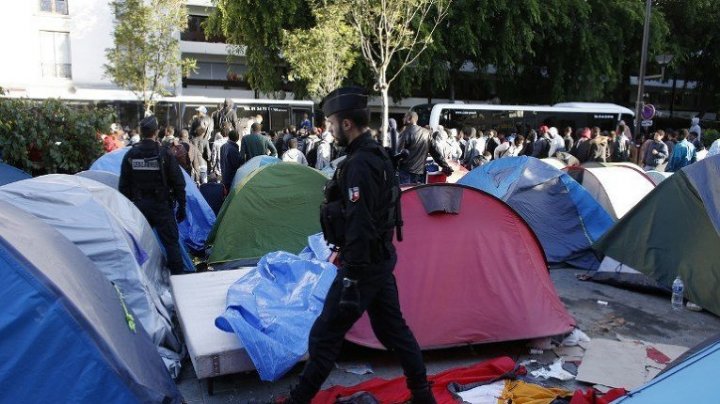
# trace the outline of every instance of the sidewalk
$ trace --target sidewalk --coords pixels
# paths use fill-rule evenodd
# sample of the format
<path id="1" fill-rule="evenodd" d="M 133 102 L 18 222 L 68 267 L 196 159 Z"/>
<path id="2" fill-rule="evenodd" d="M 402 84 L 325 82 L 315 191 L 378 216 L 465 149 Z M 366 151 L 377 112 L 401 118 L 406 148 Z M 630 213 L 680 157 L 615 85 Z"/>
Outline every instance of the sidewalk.
<path id="1" fill-rule="evenodd" d="M 578 281 L 575 276 L 586 271 L 560 269 L 551 271 L 551 276 L 560 297 L 576 320 L 578 327 L 592 338 L 604 338 L 613 339 L 618 335 L 653 342 L 691 347 L 720 332 L 720 318 L 706 312 L 672 311 L 669 298 L 643 294 L 591 282 Z M 255 373 L 216 378 L 213 396 L 208 396 L 205 382 L 197 380 L 189 360 L 184 363 L 183 371 L 178 385 L 188 404 L 239 403 L 264 403 L 287 394 L 292 384 L 296 383 L 303 364 L 298 365 L 281 380 L 274 383 L 261 382 Z M 520 361 L 531 357 L 525 341 L 464 347 L 426 352 L 425 359 L 429 375 L 451 368 L 469 365 L 494 357 L 506 355 Z M 391 378 L 403 375 L 402 371 L 394 357 L 386 352 L 363 348 L 347 343 L 339 362 L 369 364 L 375 373 L 361 376 L 334 369 L 324 387 L 342 385 L 350 386 L 375 377 Z M 573 381 L 562 384 L 567 388 L 585 387 L 585 385 Z M 598 304 L 598 300 L 605 301 L 607 305 Z"/>

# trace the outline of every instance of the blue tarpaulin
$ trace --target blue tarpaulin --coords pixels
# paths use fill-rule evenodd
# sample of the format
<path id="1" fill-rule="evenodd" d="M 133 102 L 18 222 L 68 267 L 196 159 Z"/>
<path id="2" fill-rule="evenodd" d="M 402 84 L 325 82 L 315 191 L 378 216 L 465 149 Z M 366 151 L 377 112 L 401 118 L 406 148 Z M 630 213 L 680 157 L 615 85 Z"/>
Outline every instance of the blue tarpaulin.
<path id="1" fill-rule="evenodd" d="M 181 170 L 185 179 L 186 184 L 185 189 L 186 193 L 187 205 L 186 211 L 187 215 L 186 220 L 178 224 L 178 228 L 181 240 L 187 247 L 194 251 L 203 251 L 206 239 L 216 220 L 216 216 L 189 175 L 183 170 Z M 89 170 L 98 171 L 105 171 L 120 175 L 122 159 L 130 148 L 123 148 L 104 155 L 94 162 Z"/>
<path id="2" fill-rule="evenodd" d="M 298 362 L 307 352 L 310 329 L 322 310 L 325 298 L 336 275 L 337 269 L 333 264 L 325 261 L 303 259 L 296 255 L 285 252 L 273 252 L 263 257 L 256 268 L 241 278 L 229 288 L 227 299 L 227 308 L 224 314 L 216 319 L 216 326 L 227 332 L 233 332 L 237 335 L 257 369 L 261 379 L 265 381 L 274 381 L 280 378 Z"/>

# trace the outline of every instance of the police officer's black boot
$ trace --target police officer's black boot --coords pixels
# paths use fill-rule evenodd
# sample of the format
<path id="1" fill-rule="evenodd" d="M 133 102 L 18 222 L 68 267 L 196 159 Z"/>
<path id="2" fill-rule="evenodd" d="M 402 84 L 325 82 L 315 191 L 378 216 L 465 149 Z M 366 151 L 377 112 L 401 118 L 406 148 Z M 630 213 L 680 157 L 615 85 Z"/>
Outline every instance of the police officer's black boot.
<path id="1" fill-rule="evenodd" d="M 423 389 L 416 389 L 411 391 L 412 396 L 411 401 L 412 404 L 436 404 L 436 401 L 433 395 L 430 387 L 427 387 Z"/>

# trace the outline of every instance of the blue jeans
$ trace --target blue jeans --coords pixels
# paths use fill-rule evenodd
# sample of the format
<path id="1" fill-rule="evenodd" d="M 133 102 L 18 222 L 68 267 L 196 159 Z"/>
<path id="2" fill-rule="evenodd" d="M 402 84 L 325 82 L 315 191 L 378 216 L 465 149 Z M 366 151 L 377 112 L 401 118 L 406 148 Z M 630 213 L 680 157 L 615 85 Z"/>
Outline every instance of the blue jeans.
<path id="1" fill-rule="evenodd" d="M 410 173 L 399 169 L 399 179 L 400 185 L 413 184 L 425 184 L 425 174 L 418 174 Z"/>

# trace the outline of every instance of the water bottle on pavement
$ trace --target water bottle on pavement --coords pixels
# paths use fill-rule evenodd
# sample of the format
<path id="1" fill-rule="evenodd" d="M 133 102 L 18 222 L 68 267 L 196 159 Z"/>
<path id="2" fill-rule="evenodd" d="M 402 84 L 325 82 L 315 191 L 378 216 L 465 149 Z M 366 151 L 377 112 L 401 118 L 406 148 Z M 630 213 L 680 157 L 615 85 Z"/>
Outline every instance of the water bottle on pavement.
<path id="1" fill-rule="evenodd" d="M 672 285 L 672 292 L 671 305 L 674 310 L 681 310 L 683 307 L 684 285 L 679 275 L 675 280 Z"/>

